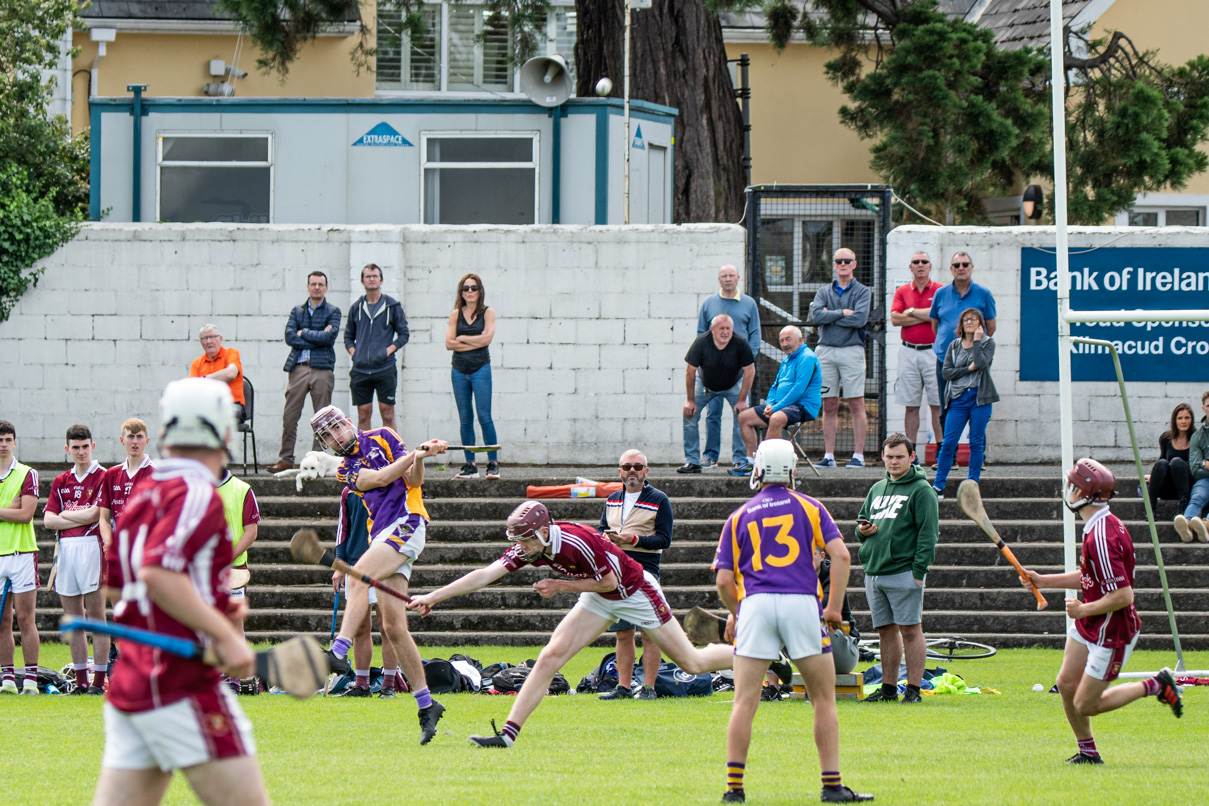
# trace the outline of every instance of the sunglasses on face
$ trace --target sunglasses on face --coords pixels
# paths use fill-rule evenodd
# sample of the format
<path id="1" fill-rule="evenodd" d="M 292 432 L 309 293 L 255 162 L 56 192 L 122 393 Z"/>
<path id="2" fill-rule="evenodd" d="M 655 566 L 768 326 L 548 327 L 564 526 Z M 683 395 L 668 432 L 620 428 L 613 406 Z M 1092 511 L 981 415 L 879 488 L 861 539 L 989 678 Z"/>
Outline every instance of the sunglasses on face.
<path id="1" fill-rule="evenodd" d="M 931 261 L 927 260 L 917 260 L 911 260 L 911 265 L 929 265 Z"/>
<path id="2" fill-rule="evenodd" d="M 953 268 L 967 268 L 972 266 L 972 263 L 968 262 L 955 262 L 951 264 Z"/>
<path id="3" fill-rule="evenodd" d="M 461 290 L 464 292 L 475 291 L 479 291 L 479 285 L 463 285 Z"/>
<path id="4" fill-rule="evenodd" d="M 620 465 L 620 469 L 624 471 L 639 471 L 643 470 L 646 466 L 641 463 L 627 463 Z"/>
<path id="5" fill-rule="evenodd" d="M 848 258 L 837 258 L 832 261 L 836 264 L 845 264 L 854 263 L 856 259 Z"/>

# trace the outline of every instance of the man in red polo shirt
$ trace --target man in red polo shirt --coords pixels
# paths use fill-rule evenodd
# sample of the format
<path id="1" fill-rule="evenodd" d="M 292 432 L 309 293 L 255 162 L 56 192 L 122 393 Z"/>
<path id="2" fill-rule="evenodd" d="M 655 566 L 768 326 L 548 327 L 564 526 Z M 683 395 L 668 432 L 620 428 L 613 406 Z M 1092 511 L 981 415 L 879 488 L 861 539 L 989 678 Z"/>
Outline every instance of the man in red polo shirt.
<path id="1" fill-rule="evenodd" d="M 204 324 L 199 331 L 199 337 L 204 353 L 193 361 L 190 367 L 190 377 L 208 377 L 228 384 L 236 406 L 237 424 L 245 419 L 245 398 L 244 394 L 242 365 L 238 349 L 222 347 L 222 336 L 215 324 Z"/>
<path id="2" fill-rule="evenodd" d="M 891 324 L 901 327 L 902 345 L 899 350 L 895 394 L 896 403 L 905 406 L 904 430 L 907 437 L 915 443 L 919 431 L 921 396 L 925 395 L 931 414 L 932 429 L 938 441 L 942 434 L 940 421 L 941 403 L 932 349 L 936 336 L 929 317 L 933 296 L 943 286 L 930 278 L 931 262 L 927 252 L 919 251 L 912 255 L 909 267 L 914 279 L 895 290 L 891 311 Z"/>

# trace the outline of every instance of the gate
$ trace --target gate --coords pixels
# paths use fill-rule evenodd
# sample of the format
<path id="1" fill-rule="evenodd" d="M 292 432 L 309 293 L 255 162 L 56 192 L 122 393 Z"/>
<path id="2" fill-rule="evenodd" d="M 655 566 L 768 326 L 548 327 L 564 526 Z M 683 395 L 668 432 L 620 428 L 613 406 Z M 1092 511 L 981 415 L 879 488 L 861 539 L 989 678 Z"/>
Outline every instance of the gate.
<path id="1" fill-rule="evenodd" d="M 747 289 L 759 306 L 762 344 L 753 392 L 753 402 L 764 398 L 773 381 L 783 355 L 778 347 L 778 332 L 788 323 L 802 327 L 808 345 L 814 350 L 818 340 L 817 330 L 809 318 L 809 308 L 817 290 L 833 280 L 831 259 L 835 249 L 846 247 L 855 253 L 857 260 L 856 278 L 871 289 L 872 299 L 866 342 L 866 378 L 864 396 L 869 425 L 863 452 L 869 460 L 880 455 L 880 446 L 886 435 L 886 365 L 885 356 L 886 238 L 890 225 L 891 188 L 887 185 L 761 185 L 747 188 Z M 821 417 L 801 429 L 800 440 L 812 459 L 820 458 L 824 447 Z M 854 450 L 851 415 L 841 401 L 836 449 L 837 458 Z"/>

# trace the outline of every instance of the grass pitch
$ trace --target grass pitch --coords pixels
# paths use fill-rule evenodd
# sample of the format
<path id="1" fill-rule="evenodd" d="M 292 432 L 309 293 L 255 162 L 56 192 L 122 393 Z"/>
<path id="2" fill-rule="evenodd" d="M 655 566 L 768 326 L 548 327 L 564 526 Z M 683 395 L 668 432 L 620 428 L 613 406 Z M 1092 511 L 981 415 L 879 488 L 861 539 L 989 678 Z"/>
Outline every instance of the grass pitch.
<path id="1" fill-rule="evenodd" d="M 425 803 L 430 804 L 717 804 L 724 789 L 725 737 L 731 694 L 694 699 L 603 702 L 588 694 L 547 698 L 526 725 L 515 748 L 497 751 L 474 748 L 465 737 L 490 732 L 490 718 L 502 726 L 513 698 L 465 694 L 440 696 L 448 710 L 431 745 L 419 747 L 414 700 L 406 694 L 393 701 L 321 699 L 299 702 L 284 696 L 245 697 L 240 701 L 254 725 L 260 760 L 271 796 L 277 804 Z M 1150 698 L 1092 720 L 1104 767 L 1072 767 L 1062 762 L 1076 750 L 1057 695 L 1032 692 L 1035 682 L 1050 687 L 1061 662 L 1060 650 L 1003 650 L 994 658 L 948 664 L 971 685 L 998 689 L 999 696 L 929 696 L 916 708 L 840 701 L 841 769 L 845 783 L 890 804 L 1206 804 L 1205 774 L 1209 743 L 1209 689 L 1187 688 L 1182 720 Z M 100 698 L 6 697 L 0 700 L 0 732 L 9 751 L 0 760 L 0 801 L 46 805 L 87 803 L 91 797 L 104 745 Z M 820 785 L 809 706 L 798 700 L 760 705 L 745 780 L 749 804 L 817 804 Z M 461 650 L 486 663 L 534 658 L 538 648 L 465 647 L 422 650 L 422 655 L 446 657 Z M 563 669 L 572 686 L 598 663 L 605 650 L 589 648 Z M 1171 652 L 1136 652 L 1128 665 L 1135 671 L 1172 664 Z M 65 645 L 44 644 L 41 665 L 57 668 L 69 660 Z M 196 802 L 179 775 L 164 800 L 172 805 Z M 1187 654 L 1188 668 L 1209 668 L 1209 652 Z"/>

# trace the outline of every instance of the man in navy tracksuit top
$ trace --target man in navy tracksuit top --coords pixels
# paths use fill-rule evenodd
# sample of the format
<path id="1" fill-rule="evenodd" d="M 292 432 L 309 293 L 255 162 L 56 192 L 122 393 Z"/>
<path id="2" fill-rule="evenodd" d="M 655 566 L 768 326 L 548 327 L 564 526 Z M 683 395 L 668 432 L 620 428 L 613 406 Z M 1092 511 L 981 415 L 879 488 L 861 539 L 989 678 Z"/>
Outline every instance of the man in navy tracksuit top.
<path id="1" fill-rule="evenodd" d="M 373 396 L 376 392 L 383 426 L 396 431 L 395 404 L 398 383 L 395 354 L 409 341 L 409 330 L 402 306 L 398 300 L 382 293 L 382 269 L 372 262 L 362 269 L 361 280 L 365 293 L 349 310 L 343 342 L 351 358 L 350 389 L 353 403 L 357 408 L 359 431 L 368 431 L 371 426 Z"/>
<path id="2" fill-rule="evenodd" d="M 351 566 L 355 564 L 369 547 L 369 511 L 360 495 L 345 487 L 341 496 L 335 548 L 336 557 Z M 372 662 L 373 649 L 370 618 L 366 618 L 353 640 L 355 683 L 341 696 L 370 697 L 370 669 Z M 383 676 L 380 698 L 393 698 L 396 692 L 408 690 L 398 666 L 397 656 L 384 632 L 382 636 Z M 344 573 L 337 571 L 332 576 L 333 589 L 339 595 L 344 583 Z M 377 609 L 377 591 L 371 587 L 368 592 L 370 605 Z M 381 624 L 381 613 L 377 612 L 377 618 Z"/>
<path id="3" fill-rule="evenodd" d="M 638 562 L 658 581 L 660 573 L 660 558 L 663 550 L 670 546 L 674 515 L 667 495 L 645 482 L 650 468 L 645 457 L 639 450 L 630 450 L 621 455 L 619 473 L 625 488 L 609 496 L 600 520 L 600 531 L 629 556 Z M 616 664 L 619 683 L 614 690 L 601 695 L 600 699 L 622 699 L 634 696 L 631 691 L 632 673 L 636 653 L 635 642 L 635 625 L 621 619 L 609 628 L 616 632 Z M 643 674 L 644 685 L 637 699 L 655 699 L 654 685 L 662 658 L 657 648 L 646 646 L 644 640 Z"/>

